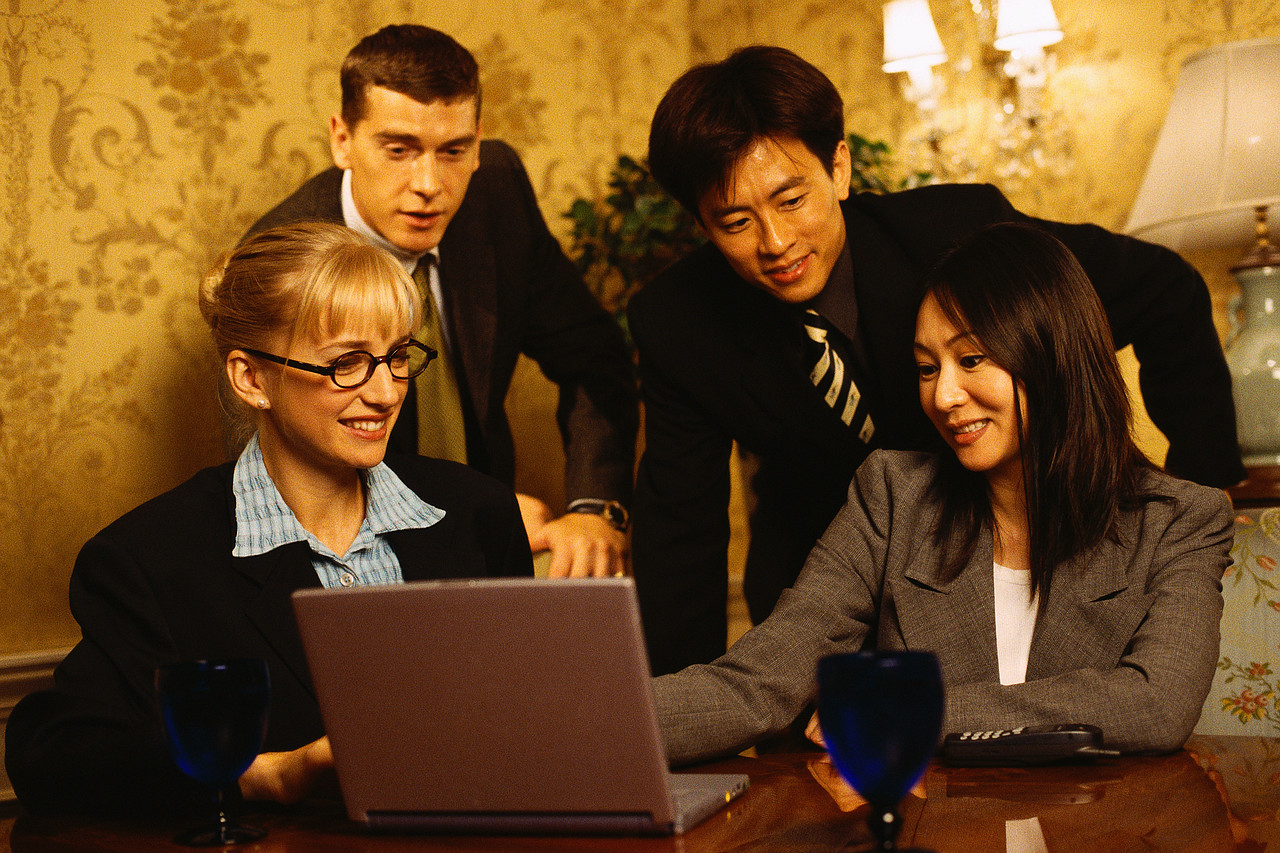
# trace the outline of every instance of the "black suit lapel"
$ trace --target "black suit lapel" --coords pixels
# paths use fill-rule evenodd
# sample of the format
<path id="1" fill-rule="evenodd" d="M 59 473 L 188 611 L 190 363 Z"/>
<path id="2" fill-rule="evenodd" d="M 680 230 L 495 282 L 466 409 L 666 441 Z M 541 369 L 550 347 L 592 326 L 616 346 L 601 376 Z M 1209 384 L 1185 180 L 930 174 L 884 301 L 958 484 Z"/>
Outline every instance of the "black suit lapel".
<path id="1" fill-rule="evenodd" d="M 476 549 L 464 547 L 460 549 L 455 546 L 455 526 L 447 513 L 445 518 L 430 527 L 392 531 L 384 534 L 395 552 L 400 563 L 403 581 L 435 580 L 464 577 L 483 577 L 488 574 L 483 558 Z"/>
<path id="2" fill-rule="evenodd" d="M 919 259 L 906 251 L 897 238 L 859 207 L 857 197 L 844 205 L 847 239 L 854 268 L 854 285 L 859 307 L 860 330 L 866 337 L 865 351 L 878 381 L 882 403 L 876 422 L 881 445 L 892 448 L 918 448 L 931 446 L 937 437 L 920 409 L 913 344 L 921 280 L 927 269 Z"/>
<path id="3" fill-rule="evenodd" d="M 441 285 L 446 300 L 454 351 L 460 355 L 463 379 L 478 422 L 484 425 L 489 415 L 493 353 L 497 332 L 497 281 L 496 260 L 492 245 L 477 235 L 461 210 L 450 226 L 440 247 L 440 267 Z"/>
<path id="4" fill-rule="evenodd" d="M 740 372 L 739 386 L 764 415 L 764 420 L 745 419 L 757 423 L 776 423 L 788 440 L 803 441 L 822 447 L 840 447 L 850 440 L 850 432 L 808 383 L 808 368 L 802 364 L 801 338 L 802 328 L 790 315 L 790 308 L 737 278 L 736 273 L 730 300 L 733 312 L 731 322 Z"/>
<path id="5" fill-rule="evenodd" d="M 246 615 L 270 646 L 309 693 L 315 695 L 291 602 L 291 595 L 295 590 L 322 586 L 311 563 L 311 551 L 306 542 L 295 542 L 275 549 L 265 554 L 232 560 L 234 568 L 260 590 L 245 608 Z M 392 531 L 386 534 L 400 562 L 404 581 L 486 575 L 483 562 L 472 549 L 456 550 L 453 546 L 453 526 L 447 518 L 429 528 Z"/>
<path id="6" fill-rule="evenodd" d="M 258 556 L 232 559 L 234 568 L 257 585 L 260 593 L 246 606 L 246 615 L 301 683 L 314 696 L 314 691 L 291 603 L 291 595 L 295 590 L 321 586 L 311 562 L 311 551 L 306 542 L 294 542 Z"/>
<path id="7" fill-rule="evenodd" d="M 880 402 L 874 414 L 878 445 L 913 448 L 932 446 L 937 436 L 920 409 L 914 365 L 913 344 L 919 285 L 924 268 L 902 248 L 898 241 L 852 203 L 845 203 L 846 230 L 853 267 L 854 286 L 858 303 L 859 326 Z M 808 367 L 801 362 L 800 323 L 791 321 L 786 306 L 735 278 L 729 299 L 736 313 L 736 342 L 744 356 L 742 386 L 759 407 L 790 434 L 825 447 L 842 447 L 855 438 L 808 384 Z"/>

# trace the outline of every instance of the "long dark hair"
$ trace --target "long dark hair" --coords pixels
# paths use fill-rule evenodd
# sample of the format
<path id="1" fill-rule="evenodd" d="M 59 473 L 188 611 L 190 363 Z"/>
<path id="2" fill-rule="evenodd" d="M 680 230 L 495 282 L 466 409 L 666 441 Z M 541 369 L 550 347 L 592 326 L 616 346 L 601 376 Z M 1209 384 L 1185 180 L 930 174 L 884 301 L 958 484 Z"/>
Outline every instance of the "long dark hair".
<path id="1" fill-rule="evenodd" d="M 1152 466 L 1131 439 L 1129 398 L 1118 366 L 1108 320 L 1094 288 L 1072 253 L 1056 238 L 1035 226 L 1001 222 L 973 233 L 942 258 L 925 280 L 924 294 L 933 296 L 951 323 L 975 337 L 988 357 L 1011 374 L 1025 401 L 1023 440 L 1020 447 L 1029 531 L 1032 592 L 1045 600 L 1054 568 L 1108 538 L 1118 539 L 1117 522 L 1121 511 L 1139 504 L 1141 473 Z M 958 532 L 965 545 L 946 567 L 954 576 L 969 560 L 983 526 L 993 526 L 992 511 L 983 475 L 965 470 L 954 454 L 945 454 L 937 486 L 944 512 L 937 533 L 940 544 Z"/>

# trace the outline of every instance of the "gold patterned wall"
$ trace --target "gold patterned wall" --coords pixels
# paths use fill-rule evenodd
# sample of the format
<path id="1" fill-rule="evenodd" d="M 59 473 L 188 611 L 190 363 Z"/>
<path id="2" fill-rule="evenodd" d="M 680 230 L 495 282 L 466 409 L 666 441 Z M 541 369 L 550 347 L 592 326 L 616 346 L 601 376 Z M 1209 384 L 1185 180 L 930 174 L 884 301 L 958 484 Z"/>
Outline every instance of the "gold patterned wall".
<path id="1" fill-rule="evenodd" d="M 649 116 L 664 87 L 688 63 L 686 12 L 665 0 L 613 0 L 587 4 L 558 0 L 469 0 L 440 4 L 363 0 L 136 0 L 7 0 L 0 8 L 0 182 L 0 655 L 69 645 L 78 638 L 65 601 L 70 566 L 82 542 L 114 517 L 221 458 L 213 358 L 195 303 L 195 282 L 217 254 L 234 242 L 254 219 L 329 161 L 325 124 L 337 105 L 337 68 L 347 48 L 387 22 L 417 21 L 448 30 L 474 51 L 484 70 L 484 130 L 508 139 L 523 153 L 554 228 L 569 198 L 597 193 L 617 152 L 642 147 Z"/>
<path id="2" fill-rule="evenodd" d="M 552 228 L 565 233 L 559 214 L 576 195 L 598 195 L 617 153 L 643 153 L 649 117 L 663 90 L 691 61 L 719 57 L 741 43 L 772 42 L 793 48 L 823 68 L 842 88 L 850 128 L 919 156 L 919 121 L 880 69 L 879 0 L 462 0 L 443 5 L 395 0 L 4 0 L 0 14 L 0 408 L 0 656 L 64 646 L 78 638 L 66 607 L 66 584 L 74 554 L 92 533 L 129 508 L 222 458 L 212 359 L 193 294 L 199 273 L 261 213 L 329 162 L 324 127 L 337 102 L 336 66 L 355 40 L 389 22 L 418 21 L 449 31 L 478 55 L 485 85 L 484 131 L 509 140 L 524 156 Z M 1065 31 L 1048 94 L 1068 166 L 1005 185 L 1024 211 L 1118 227 L 1127 215 L 1184 56 L 1209 44 L 1280 33 L 1280 0 L 1214 3 L 1197 0 L 1054 0 Z M 971 0 L 931 0 L 952 57 L 982 54 Z M 520 435 L 523 449 L 554 442 L 547 388 L 533 375 L 511 401 L 518 414 L 540 413 Z M 943 141 L 943 150 L 964 157 L 973 177 L 990 178 L 998 168 L 981 133 L 960 120 Z M 957 69 L 949 95 L 956 116 L 987 83 Z M 523 482 L 554 491 L 555 476 L 525 465 Z"/>

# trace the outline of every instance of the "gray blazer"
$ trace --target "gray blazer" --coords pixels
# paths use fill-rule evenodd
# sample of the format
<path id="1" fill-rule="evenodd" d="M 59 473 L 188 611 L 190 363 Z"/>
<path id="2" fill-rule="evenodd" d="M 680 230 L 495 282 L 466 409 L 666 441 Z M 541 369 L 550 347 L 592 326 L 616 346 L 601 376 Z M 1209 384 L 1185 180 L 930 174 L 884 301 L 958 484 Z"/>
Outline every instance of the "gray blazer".
<path id="1" fill-rule="evenodd" d="M 1152 472 L 1142 485 L 1155 498 L 1121 519 L 1121 544 L 1109 541 L 1057 568 L 1031 643 L 1026 684 L 1000 686 L 995 638 L 991 534 L 983 536 L 970 563 L 952 581 L 941 578 L 944 550 L 933 540 L 940 507 L 930 488 L 938 469 L 935 455 L 877 450 L 856 472 L 847 502 L 813 550 L 795 586 L 785 592 L 773 614 L 739 640 L 721 659 L 654 680 L 658 713 L 670 762 L 679 764 L 736 751 L 789 725 L 815 697 L 815 664 L 823 655 L 866 648 L 932 650 L 938 657 L 946 690 L 945 732 L 1062 722 L 1090 723 L 1102 727 L 1108 745 L 1127 751 L 1165 751 L 1180 748 L 1196 723 L 1217 664 L 1222 574 L 1229 564 L 1233 514 L 1223 492 Z"/>

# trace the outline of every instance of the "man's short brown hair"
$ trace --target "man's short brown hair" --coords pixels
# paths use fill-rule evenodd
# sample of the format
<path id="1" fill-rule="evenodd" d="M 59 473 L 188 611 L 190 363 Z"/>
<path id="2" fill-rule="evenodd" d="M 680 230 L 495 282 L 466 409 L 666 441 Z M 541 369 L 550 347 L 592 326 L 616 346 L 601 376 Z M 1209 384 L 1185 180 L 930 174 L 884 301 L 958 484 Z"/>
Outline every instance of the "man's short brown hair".
<path id="1" fill-rule="evenodd" d="M 474 98 L 478 120 L 481 100 L 478 66 L 472 54 L 449 35 L 424 25 L 389 25 L 361 40 L 347 55 L 340 70 L 343 121 L 352 129 L 365 115 L 367 87 L 379 86 L 404 95 L 424 104 L 440 100 L 450 103 Z"/>

